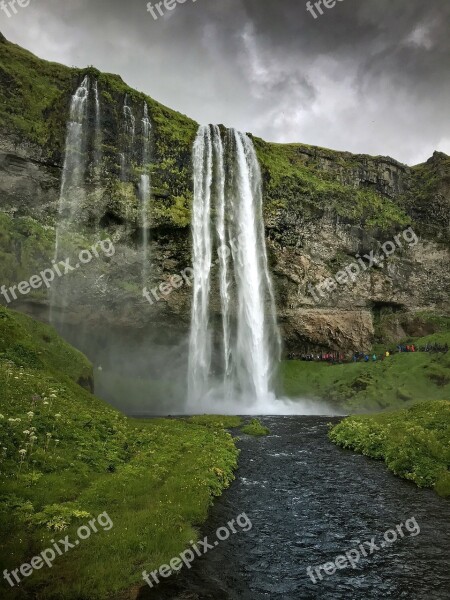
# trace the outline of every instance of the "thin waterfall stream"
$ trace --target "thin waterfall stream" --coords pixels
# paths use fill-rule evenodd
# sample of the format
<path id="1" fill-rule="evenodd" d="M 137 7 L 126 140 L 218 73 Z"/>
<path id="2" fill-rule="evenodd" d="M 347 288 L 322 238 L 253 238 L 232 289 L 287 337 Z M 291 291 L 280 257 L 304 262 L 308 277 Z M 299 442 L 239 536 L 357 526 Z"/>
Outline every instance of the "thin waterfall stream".
<path id="1" fill-rule="evenodd" d="M 56 227 L 54 262 L 65 259 L 69 249 L 66 238 L 71 234 L 80 220 L 82 211 L 86 202 L 85 175 L 87 164 L 87 148 L 89 132 L 88 115 L 88 107 L 90 84 L 89 76 L 85 76 L 72 98 L 65 145 L 65 154 Z M 50 320 L 52 324 L 61 326 L 64 322 L 64 315 L 67 308 L 68 298 L 68 281 L 64 279 L 52 287 L 50 298 Z M 59 312 L 56 317 L 56 308 Z"/>
<path id="2" fill-rule="evenodd" d="M 151 123 L 149 118 L 148 107 L 147 103 L 144 103 L 142 123 L 142 167 L 143 171 L 140 177 L 140 184 L 139 188 L 141 205 L 142 235 L 143 253 L 143 264 L 142 269 L 143 287 L 147 284 L 148 277 L 149 257 L 149 224 L 148 213 L 151 194 L 151 183 L 149 169 L 151 136 Z"/>

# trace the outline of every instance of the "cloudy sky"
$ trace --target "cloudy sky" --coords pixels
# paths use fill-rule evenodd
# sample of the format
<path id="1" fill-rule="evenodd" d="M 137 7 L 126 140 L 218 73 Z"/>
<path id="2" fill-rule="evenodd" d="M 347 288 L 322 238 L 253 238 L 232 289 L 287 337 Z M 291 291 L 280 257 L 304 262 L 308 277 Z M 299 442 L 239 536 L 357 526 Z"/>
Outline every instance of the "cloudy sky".
<path id="1" fill-rule="evenodd" d="M 424 162 L 436 148 L 450 154 L 450 34 L 450 2 L 446 0 L 340 0 L 316 19 L 306 10 L 306 0 L 187 0 L 155 21 L 148 10 L 146 0 L 31 0 L 30 5 L 9 18 L 0 12 L 0 30 L 8 39 L 25 47 L 41 57 L 79 67 L 93 65 L 102 70 L 120 74 L 128 84 L 203 123 L 223 123 L 274 141 L 285 142 L 295 141 L 354 152 L 389 155 L 409 164 Z"/>

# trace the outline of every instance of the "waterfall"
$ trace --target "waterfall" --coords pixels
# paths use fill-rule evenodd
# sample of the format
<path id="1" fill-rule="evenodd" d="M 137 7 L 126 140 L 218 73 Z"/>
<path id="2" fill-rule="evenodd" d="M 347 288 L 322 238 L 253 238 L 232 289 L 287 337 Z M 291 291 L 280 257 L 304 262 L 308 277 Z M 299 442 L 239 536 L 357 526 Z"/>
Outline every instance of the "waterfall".
<path id="1" fill-rule="evenodd" d="M 69 228 L 73 223 L 78 221 L 80 209 L 83 205 L 86 196 L 85 187 L 86 151 L 88 135 L 88 118 L 89 79 L 87 75 L 73 96 L 71 101 L 69 121 L 68 120 L 65 148 L 65 154 L 59 204 L 59 216 L 57 225 L 56 246 L 56 252 L 58 256 L 59 245 L 61 234 L 64 230 Z"/>
<path id="2" fill-rule="evenodd" d="M 233 130 L 227 131 L 225 147 L 218 126 L 201 126 L 198 132 L 193 151 L 194 175 L 193 228 L 193 267 L 194 273 L 188 381 L 189 393 L 189 407 L 193 410 L 209 398 L 221 397 L 225 402 L 239 398 L 243 401 L 261 403 L 273 396 L 272 386 L 275 367 L 280 354 L 280 339 L 277 324 L 274 294 L 268 266 L 262 210 L 262 185 L 260 168 L 252 142 L 248 136 Z M 217 336 L 211 312 L 216 287 L 220 298 L 221 336 L 222 341 L 220 356 L 216 361 L 214 341 Z M 213 372 L 212 364 L 221 371 L 219 379 Z M 213 278 L 213 269 L 217 265 L 219 270 L 217 278 Z M 214 249 L 218 254 L 217 260 L 213 260 Z"/>
<path id="3" fill-rule="evenodd" d="M 229 237 L 227 229 L 226 214 L 225 174 L 224 155 L 224 150 L 220 130 L 218 126 L 213 126 L 213 132 L 216 172 L 214 173 L 216 184 L 217 222 L 217 233 L 219 249 L 218 252 L 218 258 L 220 269 L 220 293 L 222 317 L 223 351 L 223 362 L 224 390 L 225 398 L 229 398 L 232 392 L 230 385 L 231 381 L 231 342 L 230 319 L 230 289 L 229 252 Z"/>
<path id="4" fill-rule="evenodd" d="M 65 235 L 73 230 L 80 221 L 82 212 L 86 202 L 85 175 L 87 160 L 87 145 L 89 133 L 88 116 L 88 106 L 90 82 L 87 75 L 71 99 L 69 120 L 67 126 L 64 161 L 59 203 L 58 218 L 56 226 L 55 261 L 69 257 L 61 254 L 69 252 Z M 59 303 L 64 308 L 67 302 L 67 289 L 64 285 L 62 295 L 57 292 L 58 286 L 53 285 L 51 296 L 50 320 L 53 321 L 53 315 L 58 294 Z"/>
<path id="5" fill-rule="evenodd" d="M 193 294 L 188 383 L 190 404 L 195 403 L 197 399 L 203 399 L 209 389 L 209 379 L 211 363 L 211 333 L 209 325 L 209 304 L 212 258 L 211 225 L 210 221 L 211 207 L 211 190 L 213 178 L 213 162 L 211 132 L 210 128 L 206 126 L 201 126 L 193 147 L 194 181 L 194 194 L 192 223 L 193 235 L 193 267 L 194 273 Z"/>
<path id="6" fill-rule="evenodd" d="M 126 93 L 123 108 L 124 128 L 126 139 L 124 145 L 124 152 L 120 154 L 121 176 L 121 181 L 127 181 L 128 177 L 128 168 L 131 163 L 133 155 L 136 126 L 136 120 L 131 107 L 128 104 L 128 96 Z"/>
<path id="7" fill-rule="evenodd" d="M 269 275 L 263 222 L 262 203 L 262 188 L 260 168 L 252 142 L 247 135 L 233 131 L 231 135 L 233 140 L 235 159 L 235 179 L 234 214 L 236 222 L 240 225 L 238 260 L 234 260 L 238 294 L 237 346 L 236 350 L 237 358 L 236 365 L 240 389 L 260 400 L 269 396 L 273 370 L 271 352 L 270 330 L 276 322 L 275 304 L 271 280 Z M 275 344 L 279 343 L 278 329 L 275 327 Z M 268 316 L 265 310 L 266 301 L 268 306 Z"/>
<path id="8" fill-rule="evenodd" d="M 93 86 L 95 105 L 95 128 L 94 151 L 94 163 L 97 170 L 97 175 L 99 175 L 99 171 L 101 167 L 102 157 L 102 147 L 103 139 L 101 125 L 101 111 L 98 88 L 98 83 L 99 82 L 95 81 Z"/>
<path id="9" fill-rule="evenodd" d="M 139 186 L 141 205 L 142 235 L 143 251 L 143 285 L 147 285 L 148 273 L 149 249 L 149 225 L 147 216 L 148 214 L 148 209 L 151 193 L 149 168 L 150 154 L 150 142 L 151 124 L 149 119 L 147 103 L 145 101 L 142 123 L 142 135 L 143 139 L 142 146 L 142 166 L 143 172 L 140 178 L 140 188 Z"/>

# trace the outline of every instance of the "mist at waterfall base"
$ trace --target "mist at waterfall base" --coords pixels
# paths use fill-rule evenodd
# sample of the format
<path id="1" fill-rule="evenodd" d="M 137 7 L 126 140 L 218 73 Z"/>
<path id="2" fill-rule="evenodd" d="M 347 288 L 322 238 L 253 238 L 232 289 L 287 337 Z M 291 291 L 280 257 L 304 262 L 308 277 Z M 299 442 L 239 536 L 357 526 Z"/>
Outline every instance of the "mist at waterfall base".
<path id="1" fill-rule="evenodd" d="M 148 323 L 140 329 L 99 324 L 99 319 L 91 319 L 88 308 L 83 316 L 83 285 L 80 279 L 67 277 L 57 283 L 50 294 L 50 320 L 63 337 L 87 355 L 94 365 L 96 394 L 124 412 L 132 415 L 232 414 L 251 415 L 336 414 L 328 406 L 313 401 L 285 399 L 277 384 L 277 368 L 281 355 L 281 338 L 278 330 L 274 292 L 268 265 L 262 209 L 262 188 L 260 168 L 251 139 L 242 133 L 213 126 L 200 126 L 193 148 L 194 192 L 192 227 L 193 266 L 192 312 L 191 323 L 158 322 L 148 303 L 141 305 Z M 74 252 L 72 236 L 82 232 L 89 213 L 88 190 L 100 184 L 102 176 L 102 110 L 98 83 L 86 76 L 72 97 L 68 123 L 55 246 L 55 260 L 63 259 Z M 150 251 L 151 197 L 151 116 L 146 101 L 139 121 L 126 95 L 123 104 L 117 163 L 121 182 L 128 182 L 134 164 L 141 171 L 137 191 L 141 217 L 141 279 L 144 287 L 152 281 Z M 99 235 L 102 227 L 100 222 L 91 230 L 91 235 Z M 116 260 L 126 247 L 116 246 Z M 212 300 L 214 291 L 219 301 Z"/>

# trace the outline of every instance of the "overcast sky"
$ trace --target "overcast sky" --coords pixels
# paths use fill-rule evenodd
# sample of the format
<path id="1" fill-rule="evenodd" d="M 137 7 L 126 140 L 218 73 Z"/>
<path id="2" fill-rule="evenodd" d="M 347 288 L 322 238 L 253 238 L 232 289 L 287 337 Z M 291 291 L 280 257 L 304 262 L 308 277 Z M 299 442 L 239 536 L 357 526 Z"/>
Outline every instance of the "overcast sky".
<path id="1" fill-rule="evenodd" d="M 25 47 L 40 57 L 80 67 L 93 65 L 104 71 L 119 73 L 128 84 L 203 123 L 224 123 L 272 141 L 305 143 L 354 152 L 388 155 L 408 164 L 424 162 L 436 148 L 450 154 L 450 34 L 450 0 L 340 0 L 316 19 L 306 10 L 306 0 L 187 0 L 157 20 L 152 19 L 145 0 L 31 0 L 30 5 L 9 18 L 0 11 L 0 30 L 8 39 Z"/>

